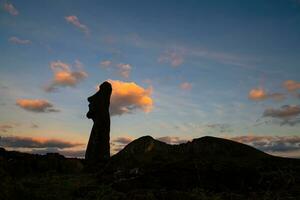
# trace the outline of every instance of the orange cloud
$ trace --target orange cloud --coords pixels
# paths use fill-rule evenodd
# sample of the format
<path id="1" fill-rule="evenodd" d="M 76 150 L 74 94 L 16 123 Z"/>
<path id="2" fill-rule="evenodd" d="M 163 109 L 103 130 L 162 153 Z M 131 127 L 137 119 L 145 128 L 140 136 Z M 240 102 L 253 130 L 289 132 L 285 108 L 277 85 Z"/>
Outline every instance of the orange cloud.
<path id="1" fill-rule="evenodd" d="M 60 110 L 54 109 L 52 104 L 46 100 L 38 99 L 18 99 L 16 102 L 17 105 L 22 108 L 28 111 L 45 113 L 46 112 L 57 112 Z"/>
<path id="2" fill-rule="evenodd" d="M 9 38 L 9 42 L 16 44 L 24 45 L 29 44 L 32 42 L 29 40 L 20 39 L 20 38 L 14 36 Z"/>
<path id="3" fill-rule="evenodd" d="M 7 124 L 3 124 L 1 125 L 0 126 L 0 134 L 1 132 L 5 133 L 12 129 L 14 127 L 11 125 Z"/>
<path id="4" fill-rule="evenodd" d="M 131 113 L 135 110 L 141 110 L 147 113 L 151 111 L 153 107 L 153 101 L 151 97 L 152 92 L 152 88 L 151 87 L 146 89 L 140 86 L 133 82 L 124 82 L 116 80 L 108 80 L 112 85 L 113 90 L 111 100 L 110 109 L 111 115 L 121 115 L 127 113 Z"/>
<path id="5" fill-rule="evenodd" d="M 8 12 L 10 14 L 14 16 L 17 16 L 19 13 L 17 9 L 15 8 L 13 4 L 9 3 L 6 2 L 4 5 L 4 10 Z"/>
<path id="6" fill-rule="evenodd" d="M 293 80 L 286 80 L 283 84 L 284 87 L 289 91 L 294 91 L 300 89 L 300 82 L 297 82 Z"/>
<path id="7" fill-rule="evenodd" d="M 65 19 L 67 22 L 72 24 L 82 31 L 87 34 L 89 34 L 90 31 L 89 31 L 88 27 L 80 22 L 77 16 L 71 15 L 73 16 L 66 16 Z"/>
<path id="8" fill-rule="evenodd" d="M 253 88 L 255 89 L 251 89 L 248 95 L 248 98 L 252 100 L 259 101 L 268 99 L 279 100 L 283 100 L 285 97 L 285 95 L 280 93 L 272 93 L 268 94 L 263 88 Z"/>
<path id="9" fill-rule="evenodd" d="M 72 71 L 70 65 L 67 64 L 60 61 L 55 61 L 50 64 L 51 69 L 53 70 L 54 76 L 54 77 L 51 83 L 45 87 L 45 91 L 50 92 L 51 92 L 57 89 L 57 87 L 61 86 L 64 87 L 68 86 L 71 87 L 75 87 L 79 82 L 83 80 L 89 75 L 81 69 L 80 69 L 77 71 Z M 78 60 L 76 65 L 78 66 Z"/>
<path id="10" fill-rule="evenodd" d="M 192 88 L 192 84 L 188 82 L 184 82 L 180 84 L 180 88 L 183 90 L 191 90 Z"/>
<path id="11" fill-rule="evenodd" d="M 66 141 L 55 139 L 35 138 L 29 137 L 9 136 L 7 137 L 2 137 L 0 141 L 1 146 L 5 147 L 16 148 L 60 148 L 58 149 L 70 148 L 78 146 L 82 146 L 84 144 L 78 143 L 73 143 Z"/>

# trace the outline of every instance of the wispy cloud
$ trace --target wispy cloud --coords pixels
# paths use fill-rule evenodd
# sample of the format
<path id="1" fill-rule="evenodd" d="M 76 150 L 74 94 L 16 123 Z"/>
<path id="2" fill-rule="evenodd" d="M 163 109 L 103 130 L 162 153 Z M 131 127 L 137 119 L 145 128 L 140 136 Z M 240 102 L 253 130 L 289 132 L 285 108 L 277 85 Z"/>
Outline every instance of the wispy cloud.
<path id="1" fill-rule="evenodd" d="M 13 36 L 9 38 L 9 42 L 14 43 L 12 44 L 17 44 L 24 45 L 31 44 L 31 41 L 30 40 L 22 39 L 21 39 L 17 37 Z"/>
<path id="2" fill-rule="evenodd" d="M 104 60 L 100 62 L 100 66 L 106 68 L 110 67 L 112 65 L 112 61 L 108 60 Z"/>
<path id="3" fill-rule="evenodd" d="M 121 63 L 117 65 L 118 68 L 118 72 L 120 76 L 127 79 L 128 78 L 129 78 L 132 67 L 130 64 L 125 64 Z"/>
<path id="4" fill-rule="evenodd" d="M 59 112 L 59 110 L 54 108 L 53 104 L 46 100 L 40 99 L 17 99 L 16 104 L 18 106 L 28 111 L 35 112 L 43 113 L 54 112 Z"/>
<path id="5" fill-rule="evenodd" d="M 278 109 L 271 108 L 267 108 L 263 113 L 263 117 L 268 117 L 278 119 L 280 120 L 280 124 L 283 125 L 294 125 L 300 123 L 300 118 L 298 118 L 300 114 L 300 106 L 298 105 L 285 105 Z"/>
<path id="6" fill-rule="evenodd" d="M 13 126 L 9 124 L 1 124 L 0 127 L 0 133 L 6 133 L 13 128 Z"/>
<path id="7" fill-rule="evenodd" d="M 111 115 L 123 115 L 121 114 L 131 113 L 136 110 L 141 110 L 145 112 L 149 112 L 152 110 L 153 106 L 153 100 L 151 97 L 152 92 L 152 88 L 146 88 L 146 89 L 140 86 L 133 82 L 124 82 L 116 80 L 108 80 L 112 85 L 113 90 L 111 100 L 110 109 Z"/>
<path id="8" fill-rule="evenodd" d="M 8 12 L 10 14 L 14 16 L 16 16 L 20 13 L 19 12 L 14 6 L 12 3 L 5 2 L 4 5 L 4 10 Z"/>
<path id="9" fill-rule="evenodd" d="M 283 84 L 283 85 L 288 91 L 292 92 L 300 89 L 300 82 L 297 82 L 293 80 L 286 80 Z"/>
<path id="10" fill-rule="evenodd" d="M 66 16 L 65 19 L 68 23 L 70 23 L 79 29 L 86 34 L 89 34 L 90 32 L 89 28 L 85 25 L 80 22 L 77 16 L 73 15 L 69 16 Z"/>
<path id="11" fill-rule="evenodd" d="M 78 143 L 73 143 L 66 141 L 55 139 L 42 139 L 29 137 L 9 136 L 7 137 L 1 137 L 0 142 L 0 146 L 12 148 L 57 148 L 61 149 L 75 147 L 83 145 L 84 144 Z"/>
<path id="12" fill-rule="evenodd" d="M 249 91 L 248 98 L 255 101 L 260 101 L 268 99 L 271 99 L 279 101 L 285 99 L 285 95 L 281 93 L 268 93 L 262 88 L 254 88 Z"/>
<path id="13" fill-rule="evenodd" d="M 54 77 L 51 83 L 49 84 L 44 88 L 46 92 L 51 92 L 55 91 L 58 87 L 74 87 L 80 82 L 87 78 L 88 74 L 79 67 L 79 69 L 75 71 L 73 71 L 70 65 L 66 63 L 59 61 L 55 61 L 50 63 L 50 66 L 54 74 Z M 78 68 L 78 63 L 77 66 Z"/>
<path id="14" fill-rule="evenodd" d="M 192 89 L 192 84 L 188 82 L 184 82 L 180 84 L 180 88 L 183 90 L 187 91 Z"/>
<path id="15" fill-rule="evenodd" d="M 133 142 L 133 138 L 132 137 L 128 137 L 127 135 L 127 137 L 123 136 L 121 137 L 117 137 L 112 140 L 112 141 L 116 143 L 125 144 L 125 145 L 131 142 L 132 140 Z"/>
<path id="16" fill-rule="evenodd" d="M 298 136 L 236 136 L 238 137 L 234 137 L 230 138 L 230 139 L 253 146 L 261 150 L 269 153 L 278 152 L 286 152 L 300 149 L 300 137 Z"/>
<path id="17" fill-rule="evenodd" d="M 165 52 L 158 58 L 158 62 L 162 63 L 166 63 L 169 64 L 174 67 L 178 67 L 179 66 L 184 62 L 183 53 L 181 50 L 169 50 Z"/>
<path id="18" fill-rule="evenodd" d="M 184 139 L 179 137 L 173 136 L 166 136 L 162 137 L 156 138 L 157 140 L 170 144 L 178 144 L 185 143 L 189 141 L 188 139 Z"/>
<path id="19" fill-rule="evenodd" d="M 25 152 L 33 154 L 39 154 L 43 155 L 49 153 L 59 153 L 59 154 L 67 157 L 84 158 L 85 154 L 85 149 L 76 150 L 72 149 L 62 149 L 55 147 L 51 147 L 53 148 L 34 149 L 32 149 L 28 151 Z"/>
<path id="20" fill-rule="evenodd" d="M 230 124 L 216 123 L 213 123 L 205 125 L 206 127 L 215 130 L 213 131 L 217 131 L 221 133 L 227 133 L 232 132 L 232 126 Z"/>
<path id="21" fill-rule="evenodd" d="M 112 145 L 113 154 L 114 153 L 116 153 L 123 149 L 126 145 L 133 141 L 133 138 L 128 136 L 121 136 L 123 137 L 119 137 L 113 138 L 112 142 L 111 146 Z"/>

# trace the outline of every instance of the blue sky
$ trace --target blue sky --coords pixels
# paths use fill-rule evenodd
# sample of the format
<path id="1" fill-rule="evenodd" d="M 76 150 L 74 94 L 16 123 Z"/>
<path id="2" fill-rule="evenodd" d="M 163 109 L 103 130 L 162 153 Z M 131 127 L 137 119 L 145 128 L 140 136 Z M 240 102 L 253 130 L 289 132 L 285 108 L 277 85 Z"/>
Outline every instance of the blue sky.
<path id="1" fill-rule="evenodd" d="M 300 2 L 296 0 L 260 1 L 86 1 L 30 1 L 2 1 L 0 16 L 0 88 L 0 134 L 4 139 L 1 145 L 13 149 L 35 152 L 58 151 L 66 155 L 70 152 L 83 151 L 87 142 L 92 122 L 84 117 L 88 109 L 86 98 L 94 93 L 97 85 L 106 80 L 111 80 L 115 86 L 112 109 L 119 111 L 112 115 L 111 142 L 115 152 L 132 139 L 145 135 L 149 135 L 171 143 L 175 143 L 206 135 L 229 138 L 252 145 L 273 154 L 287 156 L 300 157 L 299 115 L 300 63 Z M 12 139 L 23 142 L 24 138 L 28 141 L 46 144 L 49 139 L 65 143 L 83 144 L 64 148 L 42 146 L 37 148 L 10 142 Z M 120 95 L 123 90 L 127 90 L 127 96 Z"/>

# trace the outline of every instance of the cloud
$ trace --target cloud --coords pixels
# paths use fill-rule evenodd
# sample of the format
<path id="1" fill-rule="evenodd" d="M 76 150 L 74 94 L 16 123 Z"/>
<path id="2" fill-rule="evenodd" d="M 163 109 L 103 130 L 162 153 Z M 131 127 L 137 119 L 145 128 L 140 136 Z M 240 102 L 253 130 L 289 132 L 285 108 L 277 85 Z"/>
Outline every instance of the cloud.
<path id="1" fill-rule="evenodd" d="M 15 8 L 13 4 L 9 3 L 5 2 L 7 3 L 4 3 L 4 10 L 8 12 L 10 14 L 14 16 L 17 16 L 19 13 L 17 9 Z"/>
<path id="2" fill-rule="evenodd" d="M 213 123 L 215 124 L 208 124 L 206 125 L 207 127 L 218 131 L 222 133 L 227 133 L 232 131 L 231 129 L 231 125 L 229 124 Z"/>
<path id="3" fill-rule="evenodd" d="M 157 140 L 170 144 L 179 144 L 188 142 L 190 140 L 180 138 L 180 137 L 169 136 L 166 136 L 162 137 L 156 138 Z"/>
<path id="4" fill-rule="evenodd" d="M 291 151 L 298 150 L 300 149 L 300 137 L 298 136 L 239 136 L 230 138 L 232 140 L 250 145 L 261 150 L 269 153 L 278 152 L 287 152 Z"/>
<path id="5" fill-rule="evenodd" d="M 40 99 L 17 99 L 16 104 L 20 107 L 28 111 L 44 113 L 49 112 L 58 112 L 60 111 L 54 108 L 53 109 L 53 104 L 52 104 L 46 100 Z"/>
<path id="6" fill-rule="evenodd" d="M 0 133 L 5 133 L 12 129 L 14 127 L 11 125 L 7 124 L 4 124 L 0 125 Z"/>
<path id="7" fill-rule="evenodd" d="M 132 141 L 133 141 L 133 138 L 131 137 L 119 137 L 115 138 L 112 140 L 113 142 L 122 144 L 126 145 Z"/>
<path id="8" fill-rule="evenodd" d="M 283 100 L 285 97 L 285 95 L 280 93 L 269 93 L 269 94 L 262 88 L 253 88 L 255 89 L 251 89 L 248 95 L 248 98 L 255 101 L 260 101 L 268 99 L 278 100 L 276 101 Z"/>
<path id="9" fill-rule="evenodd" d="M 100 66 L 106 68 L 110 67 L 112 63 L 113 62 L 109 60 L 105 60 L 101 62 L 100 61 Z"/>
<path id="10" fill-rule="evenodd" d="M 125 78 L 129 78 L 132 67 L 130 64 L 125 64 L 121 63 L 117 65 L 118 69 L 118 71 L 121 77 Z"/>
<path id="11" fill-rule="evenodd" d="M 299 123 L 300 122 L 300 118 L 297 117 L 300 115 L 300 106 L 298 105 L 283 105 L 285 106 L 280 106 L 282 107 L 278 109 L 268 108 L 264 111 L 263 116 L 264 117 L 269 117 L 277 119 L 281 120 L 280 121 L 280 125 L 294 125 Z"/>
<path id="12" fill-rule="evenodd" d="M 131 113 L 136 110 L 141 110 L 147 113 L 151 111 L 153 107 L 153 101 L 151 97 L 152 92 L 152 88 L 151 87 L 147 88 L 146 89 L 140 86 L 133 82 L 124 82 L 116 80 L 108 80 L 112 85 L 113 92 L 112 92 L 110 108 L 110 112 L 112 116 L 115 115 L 120 115 L 124 114 Z"/>
<path id="13" fill-rule="evenodd" d="M 192 84 L 188 82 L 184 82 L 180 84 L 180 88 L 183 90 L 187 90 L 185 91 L 190 90 L 192 89 Z"/>
<path id="14" fill-rule="evenodd" d="M 9 38 L 9 42 L 10 42 L 14 44 L 18 44 L 22 45 L 31 44 L 31 41 L 30 40 L 26 40 L 18 38 L 18 37 L 13 36 Z"/>
<path id="15" fill-rule="evenodd" d="M 31 123 L 31 126 L 30 127 L 34 129 L 39 128 L 39 125 L 35 124 L 36 123 Z"/>
<path id="16" fill-rule="evenodd" d="M 62 61 L 55 61 L 50 63 L 50 66 L 54 74 L 54 77 L 51 83 L 44 88 L 46 92 L 51 92 L 55 91 L 58 87 L 74 87 L 80 82 L 87 78 L 88 74 L 84 71 L 82 70 L 81 65 L 82 65 L 80 62 L 80 67 L 78 61 L 74 64 L 77 66 L 78 70 L 76 71 L 72 71 L 71 67 L 69 64 L 61 62 Z"/>
<path id="17" fill-rule="evenodd" d="M 28 153 L 35 154 L 39 154 L 43 155 L 49 153 L 59 153 L 59 154 L 64 156 L 67 157 L 84 158 L 85 156 L 85 150 L 66 150 L 64 149 L 62 150 L 58 148 L 47 148 L 43 149 L 33 149 L 29 151 L 26 152 Z"/>
<path id="18" fill-rule="evenodd" d="M 297 82 L 293 80 L 286 80 L 283 84 L 284 88 L 285 88 L 289 91 L 291 91 L 289 92 L 295 91 L 299 89 L 300 89 L 300 82 Z"/>
<path id="19" fill-rule="evenodd" d="M 298 116 L 300 113 L 300 106 L 298 105 L 285 105 L 278 109 L 269 108 L 265 110 L 263 116 L 265 117 L 282 118 L 286 118 Z"/>
<path id="20" fill-rule="evenodd" d="M 123 149 L 126 145 L 133 141 L 133 138 L 131 137 L 127 137 L 129 136 L 125 137 L 124 136 L 122 137 L 117 137 L 113 139 L 111 144 L 113 153 L 116 153 Z"/>
<path id="21" fill-rule="evenodd" d="M 158 58 L 158 62 L 162 63 L 166 63 L 172 65 L 170 66 L 176 67 L 180 65 L 184 62 L 183 53 L 178 51 L 172 51 L 174 50 L 170 51 L 170 50 L 164 53 Z"/>
<path id="22" fill-rule="evenodd" d="M 73 143 L 65 141 L 54 139 L 41 139 L 29 137 L 9 136 L 5 137 L 1 137 L 0 142 L 0 146 L 12 148 L 60 148 L 58 149 L 70 148 L 80 146 L 84 144 L 77 143 Z"/>
<path id="23" fill-rule="evenodd" d="M 79 29 L 86 34 L 90 34 L 88 33 L 90 32 L 87 26 L 81 23 L 80 22 L 77 16 L 73 15 L 69 16 L 66 16 L 65 19 L 67 22 L 72 24 L 78 28 Z"/>

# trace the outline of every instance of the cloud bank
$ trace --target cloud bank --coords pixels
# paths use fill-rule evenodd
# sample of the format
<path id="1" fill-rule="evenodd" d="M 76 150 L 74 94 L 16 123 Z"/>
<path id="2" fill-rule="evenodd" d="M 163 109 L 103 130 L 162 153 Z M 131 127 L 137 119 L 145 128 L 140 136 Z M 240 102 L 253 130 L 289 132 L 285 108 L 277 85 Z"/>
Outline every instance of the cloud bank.
<path id="1" fill-rule="evenodd" d="M 300 117 L 299 119 L 300 111 L 300 105 L 284 105 L 279 108 L 280 109 L 268 108 L 266 109 L 263 114 L 263 117 L 266 117 L 278 119 L 280 123 L 280 125 L 292 125 L 292 126 L 297 124 L 300 123 Z"/>
<path id="2" fill-rule="evenodd" d="M 77 143 L 73 143 L 65 141 L 54 139 L 40 139 L 29 137 L 22 137 L 14 136 L 11 136 L 7 137 L 1 137 L 0 142 L 0 146 L 4 147 L 15 148 L 60 148 L 58 149 L 70 148 L 80 146 L 84 144 Z"/>
<path id="3" fill-rule="evenodd" d="M 298 136 L 237 136 L 239 137 L 235 137 L 229 138 L 235 141 L 247 144 L 255 147 L 256 148 L 269 153 L 280 152 L 287 152 L 291 151 L 298 150 L 300 149 L 300 137 Z"/>

